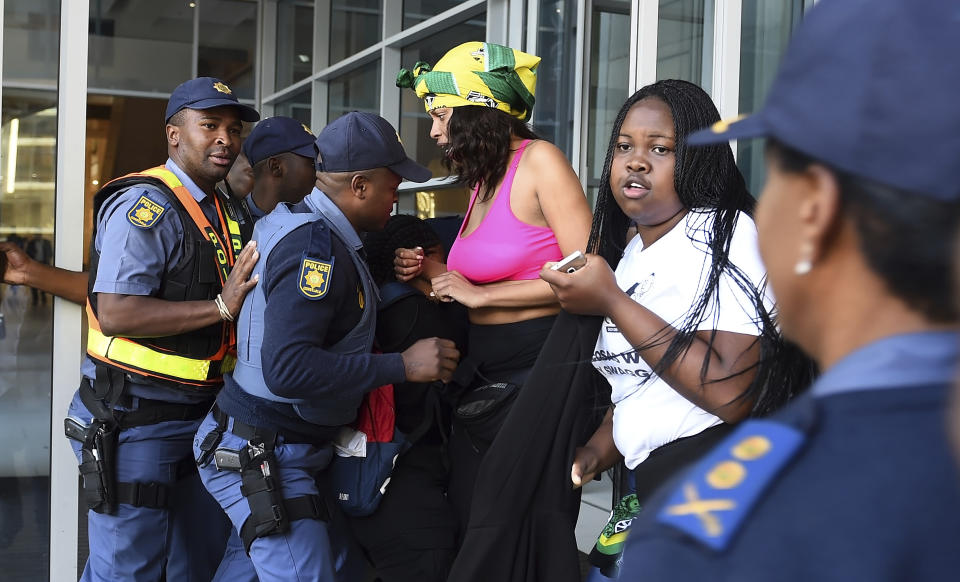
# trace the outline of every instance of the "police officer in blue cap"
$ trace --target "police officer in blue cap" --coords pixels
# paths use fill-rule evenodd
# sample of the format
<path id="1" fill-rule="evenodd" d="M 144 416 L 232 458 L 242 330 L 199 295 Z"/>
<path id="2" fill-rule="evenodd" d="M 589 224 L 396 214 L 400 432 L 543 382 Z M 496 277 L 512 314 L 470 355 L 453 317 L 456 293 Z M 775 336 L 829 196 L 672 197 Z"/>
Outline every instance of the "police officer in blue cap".
<path id="1" fill-rule="evenodd" d="M 78 456 L 88 514 L 90 555 L 81 580 L 209 580 L 219 562 L 230 527 L 201 485 L 190 452 L 191 438 L 222 384 L 222 374 L 233 367 L 235 334 L 231 321 L 239 312 L 244 297 L 257 281 L 248 277 L 258 256 L 254 245 L 243 246 L 231 201 L 214 190 L 239 153 L 242 122 L 260 119 L 255 110 L 239 103 L 227 85 L 214 78 L 198 78 L 179 85 L 170 97 L 165 117 L 169 159 L 164 165 L 116 179 L 105 186 L 94 198 L 95 226 L 90 261 L 87 358 L 82 368 L 83 380 L 71 404 L 64 427 Z"/>
<path id="2" fill-rule="evenodd" d="M 756 213 L 760 249 L 778 305 L 781 329 L 817 361 L 823 373 L 809 391 L 770 419 L 748 421 L 644 508 L 628 539 L 621 580 L 956 580 L 960 564 L 960 486 L 945 437 L 945 400 L 958 360 L 956 285 L 950 276 L 951 252 L 960 220 L 960 59 L 960 4 L 935 0 L 850 0 L 822 2 L 811 10 L 792 41 L 763 109 L 749 119 L 719 124 L 690 138 L 691 145 L 766 136 L 767 180 Z"/>
<path id="3" fill-rule="evenodd" d="M 401 178 L 422 182 L 430 178 L 430 172 L 407 157 L 392 125 L 377 115 L 353 112 L 338 119 L 322 130 L 316 141 L 319 150 L 315 189 L 298 206 L 281 205 L 257 223 L 254 234 L 263 256 L 254 271 L 261 282 L 246 301 L 238 319 L 238 366 L 227 378 L 212 412 L 202 423 L 193 446 L 204 484 L 225 510 L 241 536 L 261 582 L 297 579 L 333 580 L 342 564 L 329 524 L 332 515 L 323 497 L 323 471 L 332 460 L 332 441 L 341 427 L 354 420 L 363 395 L 376 387 L 397 382 L 449 380 L 459 355 L 452 341 L 434 338 L 418 342 L 402 353 L 371 354 L 378 298 L 376 287 L 361 256 L 360 233 L 382 229 L 391 215 Z"/>
<path id="4" fill-rule="evenodd" d="M 243 199 L 254 221 L 258 220 L 271 211 L 281 202 L 298 203 L 311 191 L 315 182 L 315 166 L 317 153 L 316 138 L 307 126 L 290 117 L 277 116 L 265 119 L 259 122 L 244 142 L 242 150 L 253 171 L 254 189 Z"/>

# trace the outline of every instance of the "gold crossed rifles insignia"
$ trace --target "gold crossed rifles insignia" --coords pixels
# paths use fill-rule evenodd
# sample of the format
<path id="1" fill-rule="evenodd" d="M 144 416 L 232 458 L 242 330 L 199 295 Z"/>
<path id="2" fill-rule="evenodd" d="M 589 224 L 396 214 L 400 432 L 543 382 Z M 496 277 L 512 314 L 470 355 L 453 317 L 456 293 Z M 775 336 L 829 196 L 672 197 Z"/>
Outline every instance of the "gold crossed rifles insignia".
<path id="1" fill-rule="evenodd" d="M 714 537 L 721 535 L 723 530 L 719 520 L 712 512 L 733 510 L 736 505 L 732 499 L 711 499 L 707 500 L 701 499 L 695 485 L 687 482 L 682 489 L 687 503 L 673 505 L 667 509 L 667 514 L 680 516 L 687 515 L 694 515 L 699 519 L 708 535 Z"/>

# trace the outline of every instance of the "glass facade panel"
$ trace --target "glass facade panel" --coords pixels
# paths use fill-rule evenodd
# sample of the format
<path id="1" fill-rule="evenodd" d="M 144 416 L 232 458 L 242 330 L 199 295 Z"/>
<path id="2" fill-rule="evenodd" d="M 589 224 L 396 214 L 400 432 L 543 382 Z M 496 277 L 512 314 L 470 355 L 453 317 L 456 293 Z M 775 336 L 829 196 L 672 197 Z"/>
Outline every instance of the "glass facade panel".
<path id="1" fill-rule="evenodd" d="M 403 29 L 409 28 L 462 3 L 462 0 L 403 0 Z M 465 42 L 469 40 L 483 40 L 480 38 L 464 38 L 459 42 Z M 457 44 L 447 46 L 446 49 L 451 48 Z"/>
<path id="2" fill-rule="evenodd" d="M 4 0 L 3 5 L 3 84 L 17 83 L 47 85 L 51 88 L 55 88 L 58 69 L 60 0 Z"/>
<path id="3" fill-rule="evenodd" d="M 49 571 L 50 517 L 50 435 L 52 368 L 52 297 L 25 287 L 0 284 L 0 438 L 5 445 L 0 450 L 0 573 L 8 580 L 47 580 Z M 0 120 L 0 239 L 13 242 L 34 259 L 46 263 L 53 263 L 57 117 L 57 74 L 59 54 L 60 2 L 51 1 L 8 1 L 4 3 L 3 51 L 4 55 L 3 95 Z M 15 89 L 10 85 L 24 82 L 51 87 L 51 91 Z"/>
<path id="4" fill-rule="evenodd" d="M 578 88 L 578 75 L 573 73 L 576 68 L 577 2 L 566 0 L 539 0 L 538 53 L 543 58 L 538 68 L 536 99 L 532 118 L 534 130 L 543 138 L 555 144 L 569 157 L 572 152 L 574 125 L 574 96 Z"/>
<path id="5" fill-rule="evenodd" d="M 630 2 L 626 0 L 614 2 L 597 3 L 593 12 L 590 54 L 590 76 L 586 152 L 587 195 L 591 205 L 595 202 L 611 133 L 617 114 L 627 97 L 630 62 L 630 45 L 622 40 L 630 36 Z"/>
<path id="6" fill-rule="evenodd" d="M 91 90 L 102 89 L 169 93 L 179 84 L 192 76 L 193 21 L 195 8 L 187 2 L 158 2 L 151 0 L 130 0 L 122 2 L 90 2 L 90 20 L 88 84 Z"/>
<path id="7" fill-rule="evenodd" d="M 327 117 L 328 123 L 350 111 L 362 111 L 379 114 L 380 80 L 380 60 L 377 60 L 330 80 L 328 87 L 328 108 Z"/>
<path id="8" fill-rule="evenodd" d="M 311 91 L 308 89 L 295 93 L 294 95 L 285 97 L 282 101 L 277 102 L 275 108 L 275 115 L 279 115 L 291 117 L 308 126 L 311 124 Z"/>
<path id="9" fill-rule="evenodd" d="M 198 76 L 210 76 L 218 78 L 228 84 L 238 98 L 254 99 L 254 69 L 257 33 L 257 4 L 246 0 L 203 0 L 199 3 L 200 11 L 200 29 L 197 66 Z"/>
<path id="10" fill-rule="evenodd" d="M 699 84 L 705 91 L 710 92 L 712 83 L 713 35 L 714 23 L 713 12 L 714 0 L 660 0 L 659 7 L 657 54 L 657 79 L 680 79 Z"/>
<path id="11" fill-rule="evenodd" d="M 772 3 L 761 0 L 744 0 L 742 6 L 741 51 L 739 94 L 739 112 L 751 113 L 761 108 L 793 30 L 800 22 L 803 11 L 803 0 L 792 0 L 788 2 Z M 751 193 L 755 196 L 759 196 L 765 176 L 763 150 L 764 140 L 740 140 L 738 144 L 737 159 Z"/>
<path id="12" fill-rule="evenodd" d="M 277 4 L 276 55 L 276 64 L 275 89 L 279 90 L 307 77 L 312 73 L 313 63 L 313 2 L 298 2 L 282 1 Z"/>
<path id="13" fill-rule="evenodd" d="M 334 63 L 344 59 L 380 41 L 382 33 L 382 21 L 381 0 L 333 0 L 331 4 L 330 25 L 330 62 Z"/>

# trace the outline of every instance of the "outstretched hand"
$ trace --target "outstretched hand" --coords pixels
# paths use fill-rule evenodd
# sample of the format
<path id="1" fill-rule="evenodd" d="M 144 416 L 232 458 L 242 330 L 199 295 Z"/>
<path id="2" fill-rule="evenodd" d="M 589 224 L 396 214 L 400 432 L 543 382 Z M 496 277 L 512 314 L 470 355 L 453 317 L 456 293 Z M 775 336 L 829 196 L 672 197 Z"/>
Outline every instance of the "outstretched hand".
<path id="1" fill-rule="evenodd" d="M 407 380 L 413 382 L 430 382 L 438 380 L 445 382 L 449 382 L 459 360 L 460 354 L 454 342 L 448 339 L 434 337 L 419 340 L 401 354 L 405 369 Z"/>
<path id="2" fill-rule="evenodd" d="M 596 254 L 586 254 L 586 265 L 573 273 L 567 273 L 551 270 L 553 263 L 546 263 L 540 273 L 540 278 L 549 283 L 564 310 L 575 314 L 608 316 L 614 299 L 624 294 L 619 287 L 614 274 L 606 260 Z"/>
<path id="3" fill-rule="evenodd" d="M 223 287 L 221 296 L 230 313 L 235 317 L 239 314 L 246 294 L 255 287 L 259 280 L 259 276 L 249 277 L 260 256 L 255 241 L 250 241 L 241 251 Z"/>
<path id="4" fill-rule="evenodd" d="M 571 469 L 571 480 L 574 488 L 580 488 L 586 483 L 594 479 L 600 468 L 600 460 L 595 450 L 590 447 L 580 447 L 576 449 L 575 456 Z"/>
<path id="5" fill-rule="evenodd" d="M 12 285 L 21 285 L 26 283 L 27 279 L 27 271 L 30 265 L 33 261 L 19 246 L 12 242 L 0 242 L 0 274 L 4 283 Z"/>
<path id="6" fill-rule="evenodd" d="M 456 271 L 448 271 L 430 280 L 433 291 L 432 295 L 441 301 L 446 302 L 456 301 L 469 308 L 483 307 L 483 289 L 469 282 L 463 275 Z"/>
<path id="7" fill-rule="evenodd" d="M 399 248 L 395 249 L 394 268 L 396 279 L 401 282 L 407 282 L 419 276 L 423 271 L 423 266 L 424 252 L 422 247 L 417 247 L 413 248 Z"/>

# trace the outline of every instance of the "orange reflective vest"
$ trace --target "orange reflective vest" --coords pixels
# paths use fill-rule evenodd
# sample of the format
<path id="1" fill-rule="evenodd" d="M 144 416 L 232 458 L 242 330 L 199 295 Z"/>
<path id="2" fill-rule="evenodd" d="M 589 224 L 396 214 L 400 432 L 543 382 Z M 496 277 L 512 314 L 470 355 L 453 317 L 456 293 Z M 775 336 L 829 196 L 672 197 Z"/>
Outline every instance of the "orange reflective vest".
<path id="1" fill-rule="evenodd" d="M 225 322 L 176 336 L 156 338 L 133 338 L 103 335 L 98 321 L 96 296 L 92 291 L 100 256 L 92 243 L 90 264 L 91 272 L 86 311 L 89 323 L 87 353 L 96 362 L 150 379 L 154 383 L 183 388 L 193 392 L 218 389 L 222 384 L 222 374 L 234 369 L 236 337 L 233 324 Z M 108 183 L 95 197 L 95 217 L 104 202 L 118 191 L 137 185 L 149 185 L 158 188 L 180 215 L 184 225 L 184 252 L 180 262 L 168 268 L 165 279 L 174 279 L 176 292 L 162 289 L 156 297 L 168 300 L 211 300 L 220 292 L 243 245 L 239 224 L 224 208 L 232 202 L 218 193 L 214 198 L 221 226 L 219 230 L 213 227 L 192 195 L 174 174 L 161 165 L 143 172 L 129 174 Z M 131 210 L 130 220 L 142 220 L 148 224 L 158 216 L 148 199 Z M 207 274 L 196 281 L 198 272 Z M 196 229 L 189 228 L 191 221 Z"/>

